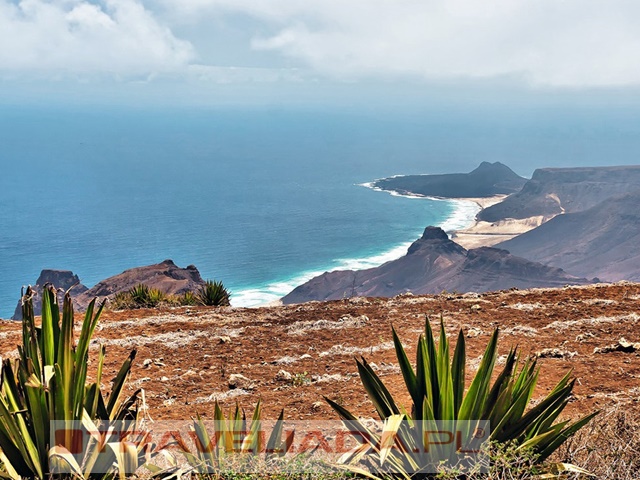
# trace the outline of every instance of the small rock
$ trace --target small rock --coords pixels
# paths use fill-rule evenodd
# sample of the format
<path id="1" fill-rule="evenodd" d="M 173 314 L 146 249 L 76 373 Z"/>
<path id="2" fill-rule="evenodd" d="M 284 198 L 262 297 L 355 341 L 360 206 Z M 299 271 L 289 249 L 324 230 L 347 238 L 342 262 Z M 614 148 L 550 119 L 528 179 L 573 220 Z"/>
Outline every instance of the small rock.
<path id="1" fill-rule="evenodd" d="M 293 377 L 291 373 L 283 369 L 282 369 L 276 374 L 275 379 L 277 381 L 284 381 L 288 382 L 292 380 Z"/>
<path id="2" fill-rule="evenodd" d="M 149 368 L 153 362 L 152 359 L 148 358 L 143 361 L 143 368 Z"/>
<path id="3" fill-rule="evenodd" d="M 303 355 L 299 357 L 299 360 L 309 359 L 313 357 L 309 354 L 303 354 Z"/>
<path id="4" fill-rule="evenodd" d="M 231 338 L 228 336 L 222 336 L 218 337 L 218 343 L 221 344 L 229 343 L 231 342 Z"/>
<path id="5" fill-rule="evenodd" d="M 165 376 L 164 376 L 162 377 L 161 378 L 161 382 L 165 382 L 169 381 L 169 378 Z"/>
<path id="6" fill-rule="evenodd" d="M 228 385 L 229 389 L 234 389 L 253 390 L 255 387 L 254 382 L 248 378 L 240 374 L 232 374 L 229 376 Z"/>
<path id="7" fill-rule="evenodd" d="M 628 341 L 624 338 L 621 338 L 617 343 L 602 347 L 596 347 L 594 350 L 594 354 L 598 354 L 607 353 L 618 351 L 626 353 L 632 353 L 640 350 L 640 343 L 632 343 Z"/>
<path id="8" fill-rule="evenodd" d="M 311 406 L 313 410 L 319 410 L 324 404 L 324 403 L 320 401 L 315 401 Z"/>
<path id="9" fill-rule="evenodd" d="M 478 304 L 475 304 L 470 307 L 471 312 L 472 311 L 479 311 L 483 308 Z"/>
<path id="10" fill-rule="evenodd" d="M 581 343 L 585 341 L 589 338 L 594 338 L 595 336 L 593 333 L 589 332 L 585 332 L 585 333 L 577 335 L 576 340 L 576 341 Z"/>
<path id="11" fill-rule="evenodd" d="M 577 354 L 577 352 L 571 352 L 563 350 L 556 348 L 547 348 L 540 351 L 536 352 L 536 357 L 541 358 L 571 358 Z"/>
<path id="12" fill-rule="evenodd" d="M 473 327 L 468 329 L 466 336 L 468 338 L 472 338 L 480 336 L 483 333 L 482 330 L 481 330 L 477 328 Z"/>

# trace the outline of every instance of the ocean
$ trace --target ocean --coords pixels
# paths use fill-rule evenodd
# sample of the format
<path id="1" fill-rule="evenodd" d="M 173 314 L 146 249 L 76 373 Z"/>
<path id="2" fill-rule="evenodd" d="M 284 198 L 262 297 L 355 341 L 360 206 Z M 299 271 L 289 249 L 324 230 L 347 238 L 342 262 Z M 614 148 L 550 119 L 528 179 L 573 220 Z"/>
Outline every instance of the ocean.
<path id="1" fill-rule="evenodd" d="M 482 161 L 502 161 L 521 175 L 530 176 L 536 167 L 626 164 L 638 163 L 640 148 L 640 110 L 622 109 L 569 111 L 548 106 L 537 108 L 456 109 L 432 108 L 232 108 L 26 106 L 1 105 L 0 114 L 0 318 L 10 318 L 20 295 L 20 286 L 34 283 L 43 268 L 73 270 L 87 286 L 129 268 L 172 259 L 180 266 L 196 265 L 204 278 L 220 280 L 232 291 L 232 305 L 253 306 L 276 300 L 313 275 L 338 268 L 367 268 L 401 256 L 428 224 L 452 229 L 464 227 L 478 211 L 473 203 L 394 196 L 365 187 L 368 182 L 390 175 L 471 171 Z"/>

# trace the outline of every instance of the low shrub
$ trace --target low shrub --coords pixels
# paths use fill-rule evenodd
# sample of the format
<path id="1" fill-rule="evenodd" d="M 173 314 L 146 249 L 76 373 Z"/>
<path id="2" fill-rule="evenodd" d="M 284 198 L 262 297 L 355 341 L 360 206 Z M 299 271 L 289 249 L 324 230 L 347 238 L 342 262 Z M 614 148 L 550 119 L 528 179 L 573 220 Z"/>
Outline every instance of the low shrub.
<path id="1" fill-rule="evenodd" d="M 207 280 L 200 288 L 197 297 L 200 304 L 207 306 L 230 306 L 230 292 L 225 287 L 222 282 L 218 281 Z"/>

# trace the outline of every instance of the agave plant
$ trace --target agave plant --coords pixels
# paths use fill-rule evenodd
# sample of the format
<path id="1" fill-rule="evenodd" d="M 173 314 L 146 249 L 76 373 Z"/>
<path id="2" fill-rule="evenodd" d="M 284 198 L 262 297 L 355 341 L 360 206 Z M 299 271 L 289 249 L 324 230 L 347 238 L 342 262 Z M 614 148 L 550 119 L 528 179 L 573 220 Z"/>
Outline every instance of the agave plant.
<path id="1" fill-rule="evenodd" d="M 195 294 L 191 291 L 189 290 L 177 298 L 177 301 L 179 305 L 188 306 L 196 305 L 197 303 L 197 298 Z"/>
<path id="2" fill-rule="evenodd" d="M 109 476 L 131 474 L 150 452 L 149 436 L 141 429 L 138 414 L 139 390 L 127 398 L 123 392 L 136 352 L 132 351 L 113 380 L 111 392 L 106 398 L 100 389 L 105 355 L 104 345 L 99 348 L 95 381 L 87 382 L 87 375 L 90 341 L 104 307 L 104 302 L 96 309 L 95 298 L 88 306 L 78 339 L 74 341 L 74 312 L 69 292 L 65 294 L 61 319 L 55 288 L 46 285 L 43 291 L 41 326 L 36 325 L 32 303 L 33 291 L 30 286 L 23 297 L 22 345 L 18 347 L 18 359 L 14 362 L 6 358 L 2 364 L 0 399 L 0 476 L 15 478 L 47 478 L 52 473 L 68 473 L 81 478 Z M 91 434 L 83 450 L 78 453 L 77 434 L 79 427 Z M 116 423 L 120 426 L 117 434 L 111 426 Z M 136 432 L 135 438 L 126 434 Z"/>
<path id="3" fill-rule="evenodd" d="M 160 289 L 151 288 L 145 284 L 140 283 L 131 288 L 128 292 L 128 294 L 133 304 L 137 307 L 156 307 L 166 299 L 166 295 Z"/>
<path id="4" fill-rule="evenodd" d="M 200 303 L 206 306 L 230 306 L 230 293 L 220 281 L 215 281 L 207 280 L 200 288 L 198 294 L 198 299 Z"/>
<path id="5" fill-rule="evenodd" d="M 293 431 L 283 441 L 284 409 L 280 414 L 266 443 L 264 435 L 260 400 L 258 402 L 248 425 L 244 410 L 236 404 L 235 410 L 226 417 L 216 401 L 214 411 L 213 432 L 209 431 L 206 424 L 199 415 L 194 419 L 192 428 L 195 445 L 190 447 L 180 436 L 174 437 L 180 453 L 184 456 L 189 466 L 188 470 L 201 476 L 208 474 L 219 474 L 228 464 L 237 470 L 250 466 L 249 462 L 263 455 L 263 459 L 268 462 L 275 458 L 284 456 L 293 440 Z M 160 471 L 151 467 L 153 473 L 160 473 Z M 181 473 L 188 473 L 184 468 Z"/>
<path id="6" fill-rule="evenodd" d="M 441 319 L 439 346 L 435 341 L 428 317 L 424 333 L 418 340 L 415 371 L 395 330 L 393 336 L 396 353 L 404 381 L 412 400 L 411 412 L 407 412 L 396 403 L 389 391 L 364 358 L 356 362 L 361 381 L 383 424 L 381 433 L 372 432 L 344 407 L 330 399 L 326 399 L 350 430 L 359 432 L 360 448 L 343 456 L 338 463 L 344 467 L 357 473 L 373 476 L 358 466 L 361 461 L 378 471 L 407 478 L 428 478 L 441 466 L 452 460 L 451 449 L 440 445 L 424 445 L 425 440 L 436 424 L 444 422 L 457 431 L 467 429 L 466 434 L 472 434 L 479 425 L 489 423 L 490 429 L 489 442 L 514 445 L 516 450 L 535 457 L 537 465 L 541 465 L 567 439 L 591 420 L 597 413 L 593 413 L 573 422 L 557 420 L 569 401 L 575 380 L 570 379 L 571 371 L 564 376 L 546 397 L 527 410 L 540 372 L 535 359 L 520 360 L 516 349 L 511 349 L 500 372 L 491 383 L 497 356 L 498 328 L 493 332 L 474 378 L 465 393 L 465 339 L 461 329 L 453 355 L 450 360 L 449 342 Z M 577 467 L 556 464 L 540 467 L 548 472 L 570 470 L 586 473 Z"/>

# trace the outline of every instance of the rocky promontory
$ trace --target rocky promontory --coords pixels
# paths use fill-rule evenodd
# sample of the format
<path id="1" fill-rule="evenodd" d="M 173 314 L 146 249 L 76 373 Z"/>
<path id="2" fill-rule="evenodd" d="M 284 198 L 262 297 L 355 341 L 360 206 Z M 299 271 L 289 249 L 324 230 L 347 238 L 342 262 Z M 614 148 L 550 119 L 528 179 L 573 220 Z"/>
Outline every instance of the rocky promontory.
<path id="1" fill-rule="evenodd" d="M 42 293 L 44 286 L 50 284 L 58 289 L 59 300 L 61 300 L 65 292 L 70 289 L 70 295 L 74 298 L 88 290 L 86 286 L 81 283 L 79 277 L 71 271 L 65 270 L 43 269 L 33 287 L 34 292 L 33 303 L 34 311 L 35 315 L 40 315 L 42 310 Z M 22 304 L 20 300 L 17 305 L 12 319 L 18 320 L 22 320 Z"/>
<path id="2" fill-rule="evenodd" d="M 43 286 L 48 283 L 63 291 L 77 283 L 79 284 L 70 291 L 76 311 L 84 311 L 91 301 L 95 298 L 110 298 L 120 292 L 125 292 L 140 283 L 159 290 L 168 295 L 178 295 L 190 291 L 195 291 L 205 283 L 195 265 L 190 265 L 185 268 L 178 267 L 172 260 L 166 260 L 161 263 L 129 269 L 117 275 L 108 278 L 89 288 L 79 283 L 79 277 L 68 271 L 44 270 L 36 283 L 36 292 L 41 293 Z M 41 300 L 38 294 L 35 300 L 36 314 L 40 314 Z M 20 302 L 12 319 L 22 319 Z"/>
<path id="3" fill-rule="evenodd" d="M 507 166 L 499 162 L 492 163 L 482 162 L 476 169 L 468 173 L 421 175 L 412 175 L 392 177 L 378 180 L 373 183 L 373 187 L 402 194 L 418 195 L 435 197 L 454 198 L 464 198 L 487 197 L 514 193 L 519 191 L 528 180 L 519 176 Z"/>
<path id="4" fill-rule="evenodd" d="M 443 291 L 482 292 L 512 288 L 553 287 L 569 284 L 588 284 L 590 280 L 569 275 L 561 269 L 535 262 L 510 254 L 507 250 L 485 247 L 467 250 L 451 240 L 440 227 L 427 227 L 422 237 L 414 242 L 409 248 L 406 255 L 378 267 L 359 271 L 352 270 L 327 272 L 299 286 L 282 299 L 284 304 L 299 303 L 314 300 L 334 300 L 356 296 L 389 297 L 404 293 L 421 294 L 439 293 Z"/>

